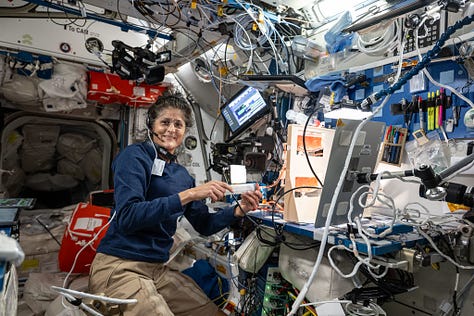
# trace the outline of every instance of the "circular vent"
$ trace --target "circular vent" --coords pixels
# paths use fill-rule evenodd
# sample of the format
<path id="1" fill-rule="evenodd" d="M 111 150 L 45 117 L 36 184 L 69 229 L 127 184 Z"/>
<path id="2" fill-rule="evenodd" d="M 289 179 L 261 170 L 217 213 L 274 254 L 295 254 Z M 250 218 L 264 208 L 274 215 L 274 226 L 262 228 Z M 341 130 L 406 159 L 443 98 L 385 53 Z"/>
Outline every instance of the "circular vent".
<path id="1" fill-rule="evenodd" d="M 474 128 L 474 109 L 469 109 L 465 114 L 464 119 L 464 123 L 466 127 L 470 128 Z"/>
<path id="2" fill-rule="evenodd" d="M 209 71 L 209 66 L 204 60 L 200 58 L 196 58 L 193 62 L 193 71 L 200 81 L 207 83 L 211 82 L 212 78 L 212 75 L 210 69 Z"/>

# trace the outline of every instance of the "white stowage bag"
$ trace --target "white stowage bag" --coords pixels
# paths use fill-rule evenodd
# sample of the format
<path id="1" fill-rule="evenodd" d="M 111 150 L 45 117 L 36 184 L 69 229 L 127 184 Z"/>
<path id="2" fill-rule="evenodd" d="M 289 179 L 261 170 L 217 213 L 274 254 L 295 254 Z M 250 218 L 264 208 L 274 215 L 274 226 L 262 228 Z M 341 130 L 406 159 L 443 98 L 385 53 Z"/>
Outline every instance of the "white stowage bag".
<path id="1" fill-rule="evenodd" d="M 20 151 L 21 163 L 22 168 L 26 173 L 30 173 L 42 171 L 47 171 L 53 169 L 55 164 L 54 156 L 55 152 L 55 147 L 51 147 L 48 145 L 39 144 L 38 146 L 32 146 L 25 143 L 22 147 Z"/>
<path id="2" fill-rule="evenodd" d="M 20 266 L 25 258 L 25 254 L 23 250 L 17 240 L 11 237 L 7 236 L 3 234 L 0 234 L 0 260 L 5 261 L 12 263 L 16 266 Z"/>
<path id="3" fill-rule="evenodd" d="M 292 285 L 299 289 L 303 287 L 311 275 L 314 265 L 316 261 L 319 249 L 312 248 L 305 251 L 300 251 L 292 249 L 283 243 L 280 248 L 278 268 L 280 268 L 280 272 L 285 280 L 289 281 Z M 326 300 L 331 300 L 340 297 L 354 288 L 354 284 L 351 279 L 342 278 L 330 265 L 326 255 L 322 260 L 316 277 L 310 285 L 306 297 L 311 302 Z M 308 243 L 313 241 L 305 237 L 285 233 L 285 238 L 287 242 L 295 244 Z M 349 271 L 353 266 L 352 262 L 341 255 L 340 258 L 336 258 L 339 267 L 345 271 Z"/>
<path id="4" fill-rule="evenodd" d="M 0 190 L 5 191 L 9 197 L 18 197 L 21 192 L 23 188 L 26 177 L 22 169 L 15 168 L 7 172 L 2 173 L 2 178 Z"/>
<path id="5" fill-rule="evenodd" d="M 40 98 L 38 92 L 38 84 L 40 80 L 36 78 L 19 75 L 14 75 L 11 80 L 4 82 L 1 88 L 1 90 L 5 99 L 16 104 L 28 106 L 40 106 Z"/>
<path id="6" fill-rule="evenodd" d="M 90 151 L 93 147 L 96 141 L 93 139 L 82 134 L 72 133 L 65 133 L 60 136 L 58 141 L 57 148 L 58 153 L 62 156 L 66 158 L 75 163 L 77 163 L 85 157 L 86 153 Z"/>
<path id="7" fill-rule="evenodd" d="M 56 146 L 60 130 L 60 126 L 48 125 L 42 125 L 28 124 L 23 126 L 22 131 L 24 139 L 20 152 L 21 165 L 23 170 L 27 173 L 52 170 L 55 166 L 55 158 Z"/>
<path id="8" fill-rule="evenodd" d="M 81 181 L 84 180 L 85 176 L 84 172 L 80 166 L 72 161 L 65 158 L 60 160 L 59 160 L 57 164 L 57 170 L 59 174 L 69 175 L 76 179 Z"/>
<path id="9" fill-rule="evenodd" d="M 5 147 L 5 151 L 2 155 L 2 169 L 7 170 L 11 170 L 15 168 L 19 167 L 19 157 L 18 150 L 22 144 L 24 139 L 20 133 L 14 130 L 7 135 L 6 140 Z"/>
<path id="10" fill-rule="evenodd" d="M 80 163 L 80 165 L 89 181 L 94 184 L 98 184 L 101 180 L 102 176 L 102 154 L 100 150 L 96 148 L 94 148 L 88 152 Z"/>
<path id="11" fill-rule="evenodd" d="M 38 86 L 39 95 L 43 102 L 44 109 L 48 112 L 69 111 L 74 109 L 85 108 L 87 105 L 86 101 L 87 91 L 87 73 L 85 67 L 69 64 L 61 63 L 54 66 L 54 73 L 51 79 L 42 81 Z"/>
<path id="12" fill-rule="evenodd" d="M 257 273 L 262 267 L 269 257 L 273 251 L 275 247 L 262 243 L 257 237 L 255 229 L 244 241 L 237 251 L 235 252 L 234 257 L 235 260 L 238 264 L 240 269 L 252 273 Z M 273 229 L 267 228 L 261 228 L 265 231 L 264 235 L 274 237 L 275 234 Z"/>
<path id="13" fill-rule="evenodd" d="M 24 138 L 24 142 L 30 144 L 28 145 L 34 146 L 40 144 L 48 145 L 52 147 L 55 147 L 57 143 L 60 131 L 60 126 L 56 125 L 27 124 L 22 127 L 22 133 Z"/>

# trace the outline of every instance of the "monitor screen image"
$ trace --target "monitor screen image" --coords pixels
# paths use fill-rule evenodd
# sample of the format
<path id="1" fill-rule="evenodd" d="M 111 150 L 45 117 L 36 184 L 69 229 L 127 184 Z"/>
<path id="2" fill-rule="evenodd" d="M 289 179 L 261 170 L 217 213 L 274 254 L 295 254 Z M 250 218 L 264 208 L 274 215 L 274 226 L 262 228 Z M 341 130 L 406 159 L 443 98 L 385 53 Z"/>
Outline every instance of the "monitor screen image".
<path id="1" fill-rule="evenodd" d="M 229 141 L 239 136 L 249 127 L 270 110 L 264 99 L 258 90 L 252 87 L 245 87 L 236 94 L 220 109 L 223 117 L 231 132 L 231 135 L 225 141 Z"/>

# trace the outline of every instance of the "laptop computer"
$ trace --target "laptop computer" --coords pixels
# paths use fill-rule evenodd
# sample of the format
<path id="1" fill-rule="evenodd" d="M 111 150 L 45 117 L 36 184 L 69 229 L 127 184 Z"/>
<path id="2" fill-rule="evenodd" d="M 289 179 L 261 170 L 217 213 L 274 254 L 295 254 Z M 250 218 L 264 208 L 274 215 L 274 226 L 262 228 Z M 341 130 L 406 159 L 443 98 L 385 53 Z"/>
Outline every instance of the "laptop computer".
<path id="1" fill-rule="evenodd" d="M 353 120 L 339 120 L 336 130 L 330 153 L 329 160 L 317 212 L 315 223 L 315 227 L 324 227 L 332 200 L 343 169 L 353 135 L 357 127 L 361 121 Z M 349 166 L 348 173 L 352 171 L 373 173 L 377 162 L 379 150 L 381 145 L 385 126 L 385 122 L 368 121 L 359 134 L 352 154 Z M 347 216 L 351 196 L 361 185 L 354 179 L 345 175 L 345 179 L 340 192 L 338 196 L 331 222 L 331 225 L 335 225 L 347 223 Z M 352 218 L 359 215 L 364 211 L 355 200 Z"/>
<path id="2" fill-rule="evenodd" d="M 255 75 L 246 74 L 238 76 L 243 84 L 262 90 L 272 86 L 276 87 L 281 90 L 286 92 L 291 93 L 297 96 L 304 96 L 310 93 L 309 92 L 305 85 L 305 81 L 299 77 L 294 75 Z"/>

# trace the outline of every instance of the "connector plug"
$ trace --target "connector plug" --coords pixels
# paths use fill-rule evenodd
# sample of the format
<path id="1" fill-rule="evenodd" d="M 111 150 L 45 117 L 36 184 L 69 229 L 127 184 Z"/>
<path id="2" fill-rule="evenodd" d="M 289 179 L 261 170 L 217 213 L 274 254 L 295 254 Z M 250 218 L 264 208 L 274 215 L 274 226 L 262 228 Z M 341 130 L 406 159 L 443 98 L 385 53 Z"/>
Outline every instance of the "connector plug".
<path id="1" fill-rule="evenodd" d="M 365 111 L 369 111 L 371 110 L 371 106 L 377 102 L 379 98 L 376 97 L 376 94 L 373 94 L 369 96 L 360 103 L 360 106 L 361 110 Z"/>

